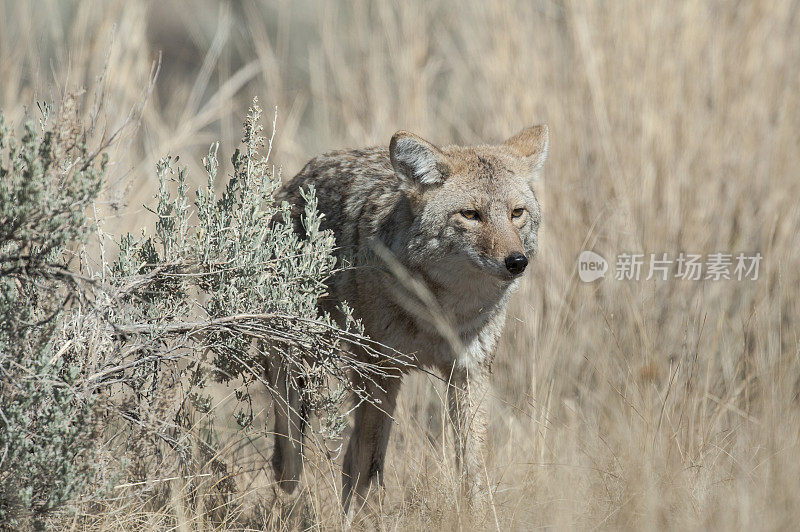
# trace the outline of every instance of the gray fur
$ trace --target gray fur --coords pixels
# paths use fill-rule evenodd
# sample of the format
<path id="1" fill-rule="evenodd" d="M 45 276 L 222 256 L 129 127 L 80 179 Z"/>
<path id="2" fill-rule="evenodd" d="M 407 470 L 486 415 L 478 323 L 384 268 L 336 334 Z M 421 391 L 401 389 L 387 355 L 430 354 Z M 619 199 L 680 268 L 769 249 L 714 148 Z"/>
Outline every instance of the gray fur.
<path id="1" fill-rule="evenodd" d="M 279 199 L 289 201 L 296 230 L 301 231 L 300 215 L 305 207 L 299 189 L 314 186 L 323 218 L 322 228 L 334 231 L 341 259 L 350 262 L 352 267 L 336 275 L 329 283 L 330 298 L 320 304 L 333 314 L 339 301 L 347 300 L 371 338 L 414 357 L 416 366 L 437 368 L 449 382 L 449 407 L 456 434 L 456 453 L 466 494 L 471 499 L 479 497 L 486 418 L 484 401 L 493 354 L 505 320 L 507 301 L 520 280 L 505 267 L 504 259 L 514 253 L 522 253 L 530 260 L 537 252 L 540 209 L 531 185 L 546 157 L 549 135 L 545 125 L 524 130 L 499 146 L 437 147 L 410 133 L 398 132 L 389 146 L 332 152 L 312 159 L 279 193 Z M 363 502 L 373 479 L 381 479 L 393 412 L 400 383 L 399 378 L 380 383 L 383 391 L 372 385 L 371 392 L 381 400 L 382 411 L 369 404 L 359 405 L 343 468 L 343 502 L 346 509 L 354 498 Z M 278 435 L 273 466 L 283 487 L 290 492 L 299 479 L 300 448 Z M 276 401 L 276 417 L 286 422 L 285 401 Z M 525 209 L 520 217 L 512 217 L 518 208 Z"/>

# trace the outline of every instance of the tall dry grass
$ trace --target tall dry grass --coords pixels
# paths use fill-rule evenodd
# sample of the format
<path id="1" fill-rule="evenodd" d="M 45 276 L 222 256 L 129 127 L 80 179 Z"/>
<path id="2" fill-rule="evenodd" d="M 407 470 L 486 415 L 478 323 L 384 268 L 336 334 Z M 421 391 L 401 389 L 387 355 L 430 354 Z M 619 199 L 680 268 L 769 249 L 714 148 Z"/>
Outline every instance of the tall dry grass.
<path id="1" fill-rule="evenodd" d="M 113 235 L 151 223 L 142 205 L 154 193 L 154 160 L 169 151 L 196 168 L 209 143 L 220 137 L 224 153 L 237 143 L 238 122 L 253 95 L 280 110 L 274 156 L 288 176 L 319 151 L 387 142 L 395 130 L 408 129 L 439 143 L 495 142 L 532 123 L 548 122 L 553 141 L 544 179 L 537 185 L 543 208 L 541 251 L 513 305 L 505 337 L 495 363 L 487 476 L 496 487 L 489 512 L 469 520 L 460 509 L 444 421 L 441 383 L 420 374 L 406 381 L 388 456 L 382 528 L 590 528 L 788 529 L 800 521 L 800 427 L 798 334 L 800 286 L 800 176 L 800 5 L 796 2 L 465 2 L 243 3 L 114 1 L 80 2 L 0 2 L 0 107 L 17 119 L 25 106 L 78 86 L 102 86 L 101 119 L 111 129 L 140 101 L 160 49 L 162 67 L 138 129 L 115 155 L 115 179 L 108 185 L 105 231 Z M 763 257 L 758 281 L 599 281 L 588 285 L 577 280 L 576 259 L 582 249 L 593 249 L 611 260 L 620 252 L 662 253 L 760 252 Z M 168 523 L 203 528 L 202 516 L 177 485 L 172 502 L 155 511 L 127 505 L 86 521 L 91 528 L 161 527 Z M 322 528 L 339 527 L 337 466 L 311 455 L 306 482 Z M 263 438 L 222 457 L 239 466 L 242 496 L 267 496 L 269 439 Z M 221 393 L 218 408 L 222 412 L 231 396 Z"/>

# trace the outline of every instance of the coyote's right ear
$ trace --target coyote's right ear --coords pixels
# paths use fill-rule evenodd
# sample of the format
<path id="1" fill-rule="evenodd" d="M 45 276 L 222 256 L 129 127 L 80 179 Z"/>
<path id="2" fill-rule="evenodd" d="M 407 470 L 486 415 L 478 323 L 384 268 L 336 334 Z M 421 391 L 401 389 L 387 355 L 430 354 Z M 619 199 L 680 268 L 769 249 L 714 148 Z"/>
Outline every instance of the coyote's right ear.
<path id="1" fill-rule="evenodd" d="M 427 185 L 441 184 L 453 170 L 445 155 L 436 146 L 413 134 L 405 131 L 399 131 L 392 137 L 389 148 L 391 162 L 396 173 L 400 176 L 412 182 Z"/>
<path id="2" fill-rule="evenodd" d="M 537 171 L 542 168 L 547 157 L 549 142 L 549 129 L 547 125 L 537 125 L 522 130 L 522 131 L 505 141 L 504 145 L 510 148 L 516 153 L 521 156 L 530 163 L 532 170 Z"/>

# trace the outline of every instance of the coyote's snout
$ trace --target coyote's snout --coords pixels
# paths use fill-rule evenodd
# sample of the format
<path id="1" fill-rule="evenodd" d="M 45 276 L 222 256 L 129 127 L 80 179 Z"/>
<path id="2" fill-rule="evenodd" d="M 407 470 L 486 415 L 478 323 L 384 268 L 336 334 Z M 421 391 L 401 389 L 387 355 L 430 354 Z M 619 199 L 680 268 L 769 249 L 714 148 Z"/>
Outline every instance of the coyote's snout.
<path id="1" fill-rule="evenodd" d="M 466 494 L 474 498 L 482 465 L 482 447 L 485 440 L 486 413 L 483 401 L 494 349 L 504 323 L 508 298 L 537 250 L 540 208 L 531 185 L 545 163 L 549 139 L 547 126 L 533 126 L 497 146 L 438 147 L 404 130 L 394 135 L 389 146 L 334 152 L 312 159 L 279 195 L 292 204 L 295 229 L 302 232 L 300 217 L 304 207 L 300 189 L 312 186 L 317 190 L 318 208 L 324 214 L 323 228 L 333 229 L 341 255 L 354 266 L 337 274 L 329 283 L 330 298 L 320 304 L 335 315 L 338 302 L 347 301 L 371 338 L 413 358 L 415 366 L 437 367 L 448 381 L 448 407 L 455 430 L 456 453 Z M 362 502 L 373 479 L 382 480 L 384 459 L 403 366 L 396 368 L 399 377 L 360 383 L 378 400 L 381 408 L 363 402 L 355 411 L 355 422 L 343 464 L 343 503 L 346 509 L 354 500 Z M 272 368 L 270 377 L 275 388 L 276 443 L 272 462 L 278 483 L 287 491 L 295 490 L 302 468 L 302 442 L 306 411 L 297 393 L 286 386 L 287 379 L 280 368 Z M 392 364 L 389 356 L 382 364 Z"/>
<path id="2" fill-rule="evenodd" d="M 513 275 L 518 275 L 523 273 L 529 262 L 527 258 L 523 253 L 519 252 L 512 252 L 505 260 L 505 265 L 507 270 Z"/>

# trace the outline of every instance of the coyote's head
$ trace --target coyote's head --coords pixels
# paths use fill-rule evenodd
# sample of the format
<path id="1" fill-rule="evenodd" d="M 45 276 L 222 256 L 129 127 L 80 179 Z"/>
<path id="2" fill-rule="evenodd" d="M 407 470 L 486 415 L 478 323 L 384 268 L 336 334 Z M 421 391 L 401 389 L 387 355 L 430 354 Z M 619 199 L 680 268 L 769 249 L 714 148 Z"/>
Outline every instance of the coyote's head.
<path id="1" fill-rule="evenodd" d="M 393 136 L 390 146 L 390 156 L 393 167 L 403 183 L 413 212 L 413 237 L 406 258 L 419 268 L 458 275 L 462 272 L 482 272 L 497 280 L 509 282 L 521 274 L 537 251 L 537 234 L 540 221 L 540 209 L 531 185 L 544 164 L 547 155 L 549 136 L 547 125 L 540 125 L 525 129 L 498 146 L 450 147 L 440 148 L 411 133 L 400 131 Z"/>

